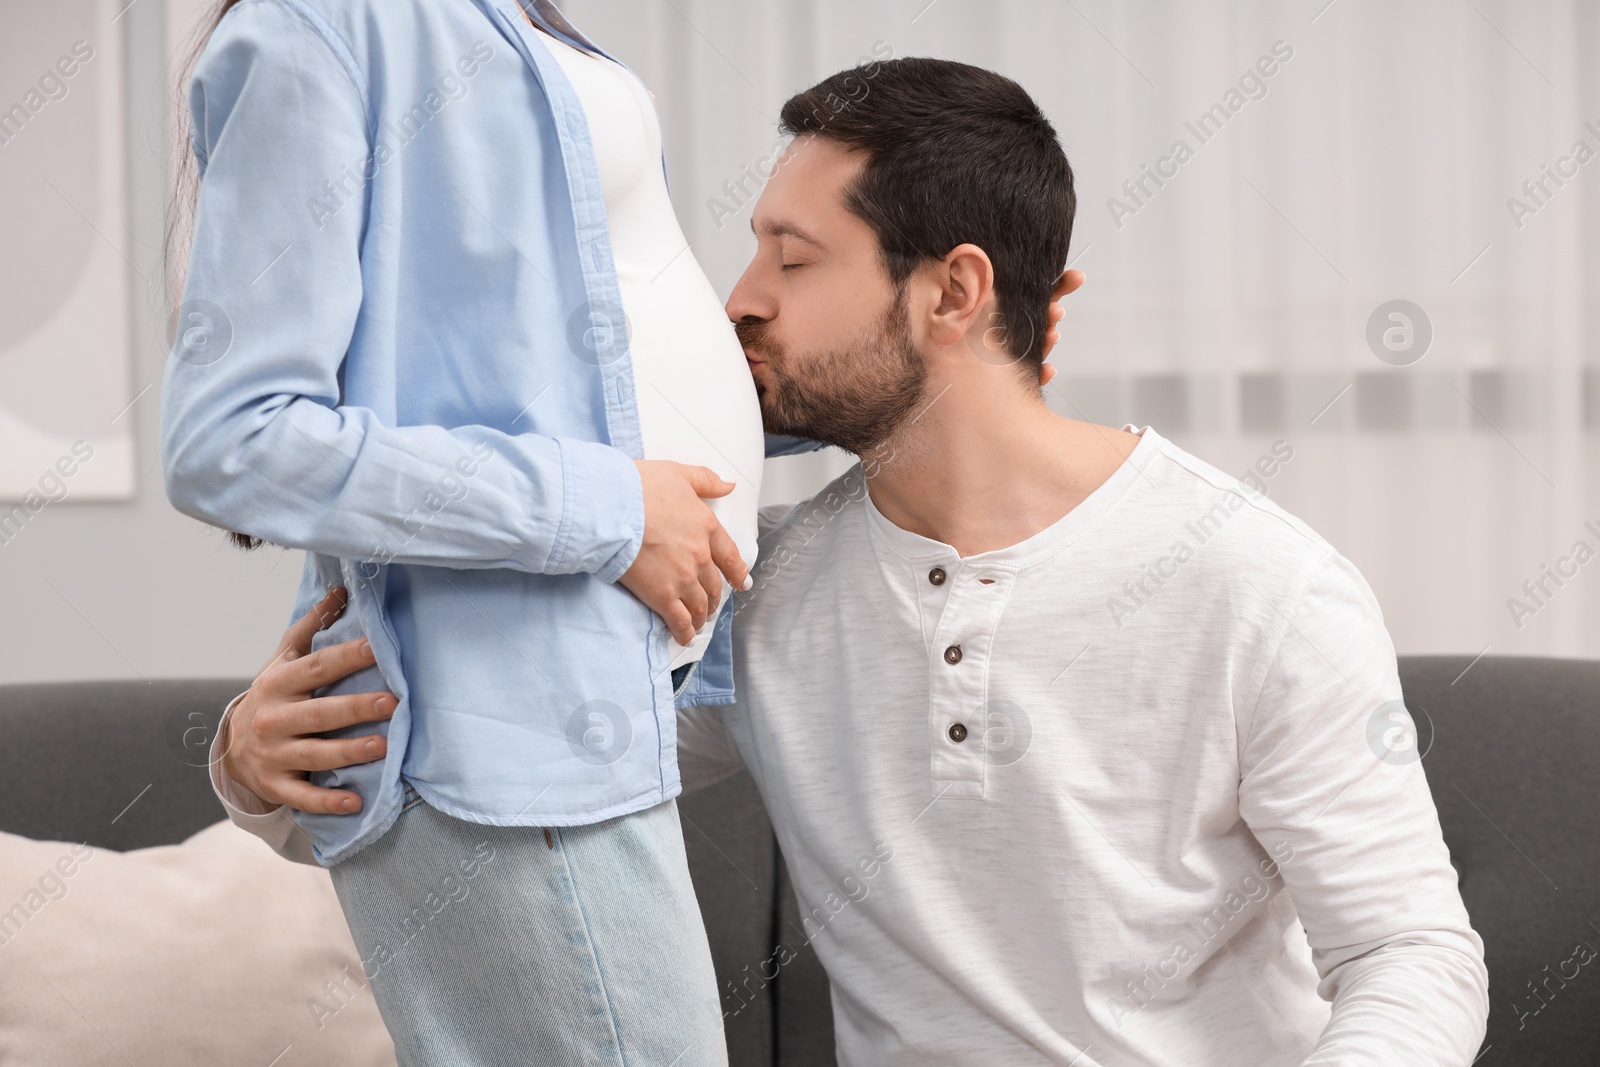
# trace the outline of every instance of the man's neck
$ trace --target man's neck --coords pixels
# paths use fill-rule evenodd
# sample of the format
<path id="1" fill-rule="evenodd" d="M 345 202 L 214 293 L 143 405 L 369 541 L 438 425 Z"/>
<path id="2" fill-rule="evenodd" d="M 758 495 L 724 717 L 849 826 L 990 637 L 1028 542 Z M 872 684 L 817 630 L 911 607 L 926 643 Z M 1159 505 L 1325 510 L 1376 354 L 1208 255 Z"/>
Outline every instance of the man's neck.
<path id="1" fill-rule="evenodd" d="M 1018 544 L 1055 523 L 1090 495 L 1117 469 L 1139 440 L 1137 435 L 1059 416 L 1014 380 L 1015 369 L 984 367 L 958 381 L 930 382 L 928 406 L 876 453 L 862 458 L 873 503 L 887 519 L 903 529 L 953 546 L 962 557 Z"/>

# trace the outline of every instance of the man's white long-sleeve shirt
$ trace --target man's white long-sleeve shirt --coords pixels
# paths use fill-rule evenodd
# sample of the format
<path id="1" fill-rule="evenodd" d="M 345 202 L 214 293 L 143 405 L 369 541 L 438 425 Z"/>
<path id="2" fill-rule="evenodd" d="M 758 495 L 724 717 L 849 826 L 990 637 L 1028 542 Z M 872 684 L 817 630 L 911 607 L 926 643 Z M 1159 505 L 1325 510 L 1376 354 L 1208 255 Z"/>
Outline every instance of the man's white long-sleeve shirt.
<path id="1" fill-rule="evenodd" d="M 802 922 L 758 969 L 767 980 L 809 942 L 830 974 L 840 1062 L 847 1067 L 971 1064 L 1179 1067 L 1468 1065 L 1479 1048 L 1488 1014 L 1482 947 L 1467 918 L 1403 707 L 1393 648 L 1370 590 L 1354 567 L 1306 526 L 1251 489 L 1145 429 L 1138 446 L 1111 478 L 1054 525 L 1014 547 L 970 556 L 892 525 L 872 505 L 859 467 L 767 526 L 755 581 L 735 615 L 737 705 L 682 713 L 678 756 L 690 788 L 747 767 L 762 792 L 801 903 Z M 294 835 L 274 834 L 274 816 L 245 816 L 230 804 L 234 817 L 291 855 Z M 1262 475 L 1288 456 L 1264 456 Z"/>

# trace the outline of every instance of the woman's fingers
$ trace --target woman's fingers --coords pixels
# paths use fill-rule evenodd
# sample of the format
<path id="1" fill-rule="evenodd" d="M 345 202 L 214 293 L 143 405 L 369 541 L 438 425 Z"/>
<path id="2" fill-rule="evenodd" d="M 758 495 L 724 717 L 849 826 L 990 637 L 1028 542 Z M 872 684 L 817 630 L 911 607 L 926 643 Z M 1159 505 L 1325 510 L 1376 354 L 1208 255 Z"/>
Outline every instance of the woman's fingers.
<path id="1" fill-rule="evenodd" d="M 694 638 L 695 628 L 688 608 L 680 601 L 665 605 L 658 611 L 677 644 L 688 646 Z"/>
<path id="2" fill-rule="evenodd" d="M 675 464 L 696 495 L 703 499 L 711 499 L 725 496 L 733 491 L 735 483 L 728 481 L 708 467 Z"/>
<path id="3" fill-rule="evenodd" d="M 699 582 L 707 597 L 706 617 L 710 618 L 715 616 L 723 590 L 723 575 L 715 564 L 708 564 L 699 571 Z"/>
<path id="4" fill-rule="evenodd" d="M 682 603 L 690 615 L 690 630 L 689 641 L 693 640 L 693 634 L 703 626 L 708 614 L 709 598 L 703 586 L 696 584 L 684 592 Z M 678 643 L 686 645 L 690 642 L 680 638 Z"/>
<path id="5" fill-rule="evenodd" d="M 1060 338 L 1059 324 L 1064 318 L 1065 312 L 1059 301 L 1074 292 L 1083 285 L 1086 279 L 1082 271 L 1074 270 L 1066 270 L 1059 278 L 1052 292 L 1047 313 L 1047 326 L 1044 342 L 1043 355 L 1047 358 Z"/>
<path id="6" fill-rule="evenodd" d="M 710 545 L 712 560 L 727 579 L 730 586 L 736 590 L 746 590 L 750 587 L 749 570 L 740 555 L 737 544 L 722 526 L 718 522 L 711 532 Z"/>
<path id="7" fill-rule="evenodd" d="M 1043 351 L 1044 356 L 1048 356 L 1060 339 L 1059 325 L 1064 318 L 1065 310 L 1059 303 L 1053 303 L 1048 307 L 1047 320 L 1047 326 Z"/>
<path id="8" fill-rule="evenodd" d="M 1058 301 L 1062 298 L 1074 292 L 1086 282 L 1086 275 L 1081 271 L 1073 269 L 1068 269 L 1061 275 L 1053 289 L 1051 298 L 1052 302 Z"/>

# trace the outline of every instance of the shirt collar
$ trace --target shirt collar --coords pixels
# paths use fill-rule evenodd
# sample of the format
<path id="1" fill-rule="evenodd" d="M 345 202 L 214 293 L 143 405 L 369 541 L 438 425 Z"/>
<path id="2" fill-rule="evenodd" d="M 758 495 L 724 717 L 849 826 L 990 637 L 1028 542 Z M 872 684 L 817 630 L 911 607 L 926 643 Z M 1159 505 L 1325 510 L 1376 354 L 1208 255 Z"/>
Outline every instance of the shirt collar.
<path id="1" fill-rule="evenodd" d="M 1139 435 L 1139 443 L 1104 482 L 1059 520 L 1023 541 L 1006 547 L 961 558 L 953 546 L 899 527 L 883 515 L 876 507 L 869 492 L 863 495 L 868 525 L 877 540 L 899 556 L 914 563 L 934 561 L 956 561 L 976 565 L 995 565 L 1021 568 L 1069 547 L 1095 528 L 1104 517 L 1143 476 L 1143 470 L 1160 450 L 1165 440 L 1148 425 L 1141 428 L 1126 423 L 1121 429 Z"/>

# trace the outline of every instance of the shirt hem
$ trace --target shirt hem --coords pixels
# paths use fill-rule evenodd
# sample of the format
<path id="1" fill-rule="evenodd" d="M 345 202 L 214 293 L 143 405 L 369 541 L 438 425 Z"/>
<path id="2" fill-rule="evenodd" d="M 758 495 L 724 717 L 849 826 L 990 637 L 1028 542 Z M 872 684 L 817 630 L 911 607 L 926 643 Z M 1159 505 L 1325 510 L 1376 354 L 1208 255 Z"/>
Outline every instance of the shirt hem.
<path id="1" fill-rule="evenodd" d="M 391 811 L 373 828 L 349 842 L 326 852 L 312 838 L 312 854 L 317 863 L 326 868 L 330 868 L 358 854 L 366 848 L 382 839 L 397 820 L 403 809 L 403 804 L 397 802 Z M 300 826 L 299 832 L 310 834 Z"/>
<path id="2" fill-rule="evenodd" d="M 534 812 L 511 815 L 495 815 L 469 809 L 444 801 L 423 783 L 408 779 L 412 786 L 428 805 L 445 814 L 461 820 L 485 825 L 504 826 L 569 827 L 590 825 L 652 808 L 675 798 L 681 793 L 681 781 L 668 788 L 655 788 L 594 812 L 559 814 Z"/>

